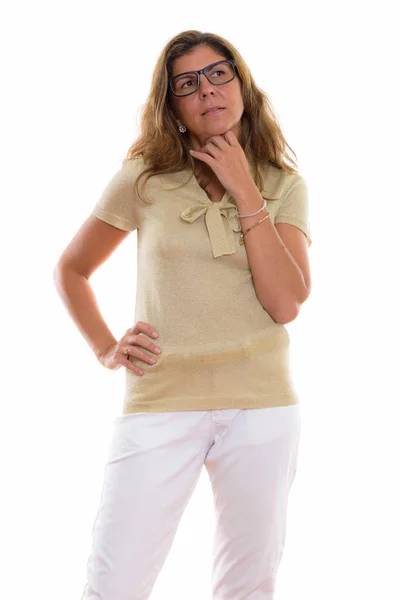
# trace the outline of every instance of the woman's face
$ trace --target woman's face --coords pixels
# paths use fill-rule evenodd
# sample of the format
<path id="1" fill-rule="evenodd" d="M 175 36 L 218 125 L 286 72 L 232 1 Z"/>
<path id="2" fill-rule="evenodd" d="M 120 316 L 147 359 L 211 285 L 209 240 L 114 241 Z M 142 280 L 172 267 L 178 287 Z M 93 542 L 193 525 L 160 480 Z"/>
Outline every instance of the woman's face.
<path id="1" fill-rule="evenodd" d="M 244 108 L 241 90 L 241 83 L 237 75 L 232 81 L 222 85 L 214 85 L 208 81 L 204 74 L 200 74 L 200 88 L 195 92 L 187 96 L 177 97 L 171 94 L 172 105 L 177 121 L 177 125 L 185 125 L 189 138 L 190 148 L 199 150 L 208 138 L 215 135 L 221 135 L 232 129 L 239 138 L 241 119 Z M 199 45 L 187 54 L 174 60 L 172 77 L 184 72 L 199 70 L 215 62 L 227 59 L 208 46 Z M 215 113 L 203 114 L 211 106 L 220 106 L 224 109 Z"/>

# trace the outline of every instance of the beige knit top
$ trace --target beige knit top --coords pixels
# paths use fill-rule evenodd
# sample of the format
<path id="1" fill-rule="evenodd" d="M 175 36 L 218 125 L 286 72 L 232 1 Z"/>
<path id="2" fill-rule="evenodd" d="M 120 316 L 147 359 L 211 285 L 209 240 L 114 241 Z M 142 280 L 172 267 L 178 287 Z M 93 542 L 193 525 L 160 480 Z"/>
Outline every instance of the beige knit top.
<path id="1" fill-rule="evenodd" d="M 137 260 L 136 303 L 131 326 L 139 320 L 151 324 L 160 333 L 156 343 L 163 349 L 153 366 L 131 356 L 130 361 L 144 369 L 145 375 L 139 376 L 125 368 L 126 383 L 122 409 L 123 413 L 269 407 L 296 404 L 299 399 L 293 384 L 290 368 L 289 335 L 284 325 L 275 322 L 257 299 L 247 258 L 246 246 L 239 244 L 241 227 L 240 220 L 235 214 L 236 202 L 227 192 L 219 203 L 211 201 L 189 169 L 171 175 L 158 175 L 149 179 L 145 191 L 152 204 L 144 204 L 134 192 L 134 182 L 144 166 L 143 159 L 123 159 L 120 169 L 108 183 L 94 207 L 93 214 L 115 227 L 128 231 L 137 230 Z M 289 174 L 268 163 L 263 169 L 263 195 L 274 200 L 266 204 L 273 223 L 290 223 L 301 229 L 311 245 L 307 185 L 298 173 Z"/>

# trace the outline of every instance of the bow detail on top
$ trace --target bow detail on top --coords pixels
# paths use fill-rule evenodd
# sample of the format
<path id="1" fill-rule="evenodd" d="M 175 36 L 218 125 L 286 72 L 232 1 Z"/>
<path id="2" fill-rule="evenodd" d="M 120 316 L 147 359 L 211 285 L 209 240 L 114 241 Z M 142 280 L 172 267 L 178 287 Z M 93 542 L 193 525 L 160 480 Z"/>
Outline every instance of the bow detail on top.
<path id="1" fill-rule="evenodd" d="M 226 194 L 220 202 L 214 202 L 208 199 L 204 200 L 204 204 L 196 204 L 184 210 L 181 214 L 181 218 L 191 224 L 205 213 L 205 221 L 210 240 L 214 258 L 224 255 L 234 254 L 236 252 L 234 240 L 233 231 L 237 232 L 241 232 L 241 225 L 239 219 L 236 215 L 236 205 L 229 201 Z M 223 216 L 228 222 L 226 226 L 222 218 Z"/>

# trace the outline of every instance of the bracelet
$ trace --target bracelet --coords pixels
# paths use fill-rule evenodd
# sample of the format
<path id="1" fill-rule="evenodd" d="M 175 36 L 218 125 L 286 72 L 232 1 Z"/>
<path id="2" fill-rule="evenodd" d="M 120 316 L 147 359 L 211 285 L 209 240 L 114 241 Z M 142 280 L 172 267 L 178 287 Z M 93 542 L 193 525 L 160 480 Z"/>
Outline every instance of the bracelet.
<path id="1" fill-rule="evenodd" d="M 262 222 L 270 217 L 270 213 L 268 211 L 267 215 L 260 220 L 254 224 L 244 232 L 241 233 L 239 243 L 241 245 L 245 244 L 244 243 L 244 236 L 252 229 L 258 225 Z"/>
<path id="2" fill-rule="evenodd" d="M 240 215 L 238 212 L 237 207 L 236 210 L 236 216 L 241 217 L 247 217 L 254 216 L 260 212 L 265 208 L 267 207 L 267 201 L 264 199 L 262 207 L 257 211 L 254 213 L 246 215 Z"/>

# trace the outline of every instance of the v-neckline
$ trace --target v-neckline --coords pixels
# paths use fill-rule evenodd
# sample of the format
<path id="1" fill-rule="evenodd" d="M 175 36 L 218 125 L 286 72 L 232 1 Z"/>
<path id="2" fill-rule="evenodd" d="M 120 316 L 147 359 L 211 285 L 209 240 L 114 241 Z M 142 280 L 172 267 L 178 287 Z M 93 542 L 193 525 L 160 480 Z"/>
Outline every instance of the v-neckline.
<path id="1" fill-rule="evenodd" d="M 210 204 L 214 204 L 218 205 L 224 202 L 230 195 L 225 189 L 225 191 L 221 199 L 217 201 L 214 201 L 210 199 L 206 191 L 200 185 L 194 173 L 194 172 L 191 171 L 191 177 L 188 182 L 188 184 L 192 184 L 198 191 L 200 193 L 205 197 Z M 186 170 L 189 171 L 189 169 Z"/>

